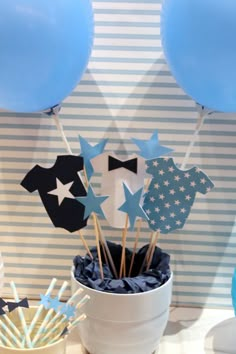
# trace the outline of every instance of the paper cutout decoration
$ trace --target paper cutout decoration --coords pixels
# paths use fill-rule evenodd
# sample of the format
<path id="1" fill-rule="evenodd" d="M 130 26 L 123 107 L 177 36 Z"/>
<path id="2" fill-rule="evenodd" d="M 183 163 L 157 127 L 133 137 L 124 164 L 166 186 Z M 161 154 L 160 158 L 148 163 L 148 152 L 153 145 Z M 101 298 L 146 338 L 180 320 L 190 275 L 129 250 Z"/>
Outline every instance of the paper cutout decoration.
<path id="1" fill-rule="evenodd" d="M 86 174 L 89 181 L 91 177 L 92 176 L 94 171 L 91 163 L 91 159 L 92 159 L 99 155 L 103 153 L 105 147 L 108 141 L 108 139 L 104 139 L 94 146 L 90 145 L 87 140 L 80 136 L 79 137 L 80 145 L 81 149 L 81 153 L 80 156 L 82 156 L 84 160 L 84 168 L 85 166 Z"/>
<path id="2" fill-rule="evenodd" d="M 123 185 L 125 196 L 125 200 L 124 205 L 120 206 L 119 210 L 127 214 L 128 214 L 130 225 L 130 229 L 133 230 L 134 228 L 135 222 L 137 217 L 140 217 L 144 219 L 148 220 L 148 216 L 147 215 L 140 204 L 143 188 L 139 189 L 138 191 L 133 194 L 126 185 L 124 182 Z"/>
<path id="3" fill-rule="evenodd" d="M 64 315 L 65 315 L 68 320 L 73 317 L 75 317 L 76 311 L 76 307 L 74 306 L 68 305 L 70 304 L 66 304 L 61 308 L 60 313 Z"/>
<path id="4" fill-rule="evenodd" d="M 61 337 L 68 334 L 69 332 L 68 327 L 65 327 L 61 334 Z"/>
<path id="5" fill-rule="evenodd" d="M 56 298 L 50 299 L 49 306 L 49 308 L 55 310 L 53 311 L 57 312 L 59 308 L 62 304 L 59 300 L 58 296 L 54 297 Z"/>
<path id="6" fill-rule="evenodd" d="M 137 158 L 135 158 L 125 161 L 118 160 L 118 159 L 111 156 L 109 156 L 108 159 L 108 171 L 110 171 L 121 168 L 124 168 L 136 174 L 137 174 L 137 166 L 138 162 Z"/>
<path id="7" fill-rule="evenodd" d="M 93 212 L 104 217 L 104 215 L 101 205 L 108 197 L 109 196 L 99 196 L 95 195 L 95 194 L 91 186 L 91 184 L 88 188 L 87 195 L 86 197 L 77 197 L 76 200 L 81 203 L 85 206 L 85 211 L 84 218 L 86 218 Z"/>
<path id="8" fill-rule="evenodd" d="M 232 294 L 232 302 L 234 310 L 235 315 L 236 317 L 236 269 L 235 269 L 233 274 L 232 281 L 231 296 Z"/>
<path id="9" fill-rule="evenodd" d="M 7 301 L 6 303 L 1 297 L 0 300 L 0 316 L 6 314 L 6 312 L 2 309 L 7 305 Z"/>
<path id="10" fill-rule="evenodd" d="M 35 166 L 25 177 L 21 183 L 22 186 L 31 193 L 37 189 L 46 210 L 55 227 L 61 227 L 71 232 L 76 231 L 85 227 L 88 221 L 84 217 L 84 206 L 75 199 L 71 197 L 86 196 L 86 191 L 78 173 L 83 169 L 83 158 L 78 156 L 70 155 L 63 155 L 57 157 L 54 165 L 50 168 L 44 168 L 38 165 Z"/>
<path id="11" fill-rule="evenodd" d="M 135 154 L 132 155 L 122 160 L 113 153 L 106 152 L 91 160 L 95 172 L 102 174 L 101 183 L 101 194 L 105 195 L 109 195 L 109 198 L 103 203 L 102 208 L 108 222 L 112 227 L 119 228 L 124 228 L 126 216 L 122 211 L 118 210 L 121 205 L 125 202 L 125 197 L 123 183 L 124 183 L 132 190 L 136 191 L 144 187 L 145 180 L 148 176 L 146 172 L 145 160 L 141 157 Z M 119 167 L 109 171 L 109 167 L 111 167 L 111 158 L 116 159 L 120 165 L 124 163 L 124 166 L 116 166 Z M 126 168 L 131 164 L 136 165 L 137 161 L 137 173 Z"/>
<path id="12" fill-rule="evenodd" d="M 20 307 L 25 308 L 29 308 L 29 305 L 28 300 L 29 299 L 25 298 L 24 299 L 18 302 L 7 302 L 7 304 L 9 312 L 11 312 L 15 310 L 15 309 Z"/>
<path id="13" fill-rule="evenodd" d="M 57 196 L 58 197 L 58 201 L 59 207 L 65 198 L 74 199 L 74 197 L 72 193 L 71 194 L 70 189 L 74 182 L 73 181 L 66 184 L 64 184 L 57 178 L 56 177 L 56 182 L 57 188 L 53 190 L 48 192 L 48 194 Z"/>
<path id="14" fill-rule="evenodd" d="M 41 301 L 38 303 L 41 305 L 43 305 L 45 309 L 49 309 L 50 305 L 51 298 L 50 295 L 46 295 L 40 294 Z"/>
<path id="15" fill-rule="evenodd" d="M 134 138 L 132 138 L 132 141 L 138 146 L 140 150 L 139 155 L 148 160 L 154 159 L 167 154 L 174 151 L 174 150 L 159 144 L 158 133 L 156 129 L 153 134 L 149 140 L 142 140 Z"/>
<path id="16" fill-rule="evenodd" d="M 182 171 L 175 164 L 172 158 L 158 158 L 147 162 L 147 172 L 152 175 L 152 179 L 148 191 L 145 196 L 143 207 L 149 218 L 148 222 L 151 229 L 166 234 L 172 231 L 183 227 L 190 213 L 197 192 L 204 194 L 208 193 L 214 186 L 214 185 L 205 173 L 203 173 L 198 167 L 192 167 L 191 169 Z"/>

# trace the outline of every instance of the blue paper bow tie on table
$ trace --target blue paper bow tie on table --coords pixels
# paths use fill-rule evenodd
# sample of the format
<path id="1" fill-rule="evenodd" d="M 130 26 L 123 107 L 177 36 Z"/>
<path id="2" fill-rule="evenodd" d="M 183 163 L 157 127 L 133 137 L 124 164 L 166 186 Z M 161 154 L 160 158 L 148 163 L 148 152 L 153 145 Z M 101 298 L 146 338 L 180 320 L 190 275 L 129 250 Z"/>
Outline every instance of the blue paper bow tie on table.
<path id="1" fill-rule="evenodd" d="M 26 298 L 24 299 L 19 302 L 9 302 L 7 303 L 9 312 L 11 312 L 17 308 L 20 307 L 29 308 L 29 306 L 28 299 Z"/>
<path id="2" fill-rule="evenodd" d="M 108 166 L 108 170 L 111 171 L 117 169 L 122 168 L 122 167 L 132 172 L 137 174 L 137 162 L 138 164 L 137 158 L 132 159 L 125 161 L 121 161 L 111 156 L 109 156 Z"/>

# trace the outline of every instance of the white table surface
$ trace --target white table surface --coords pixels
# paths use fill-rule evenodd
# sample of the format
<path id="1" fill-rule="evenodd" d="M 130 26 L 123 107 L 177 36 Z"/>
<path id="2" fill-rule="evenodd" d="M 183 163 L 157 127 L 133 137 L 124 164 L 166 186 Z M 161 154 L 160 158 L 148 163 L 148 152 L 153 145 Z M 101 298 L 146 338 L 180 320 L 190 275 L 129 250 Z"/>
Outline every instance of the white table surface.
<path id="1" fill-rule="evenodd" d="M 236 354 L 236 320 L 234 316 L 233 310 L 204 309 L 192 308 L 176 308 L 172 307 L 170 311 L 170 318 L 166 330 L 159 347 L 158 354 Z M 68 337 L 67 354 L 80 354 L 85 353 L 79 341 L 76 330 Z M 150 353 L 142 353 L 145 354 L 152 354 Z"/>

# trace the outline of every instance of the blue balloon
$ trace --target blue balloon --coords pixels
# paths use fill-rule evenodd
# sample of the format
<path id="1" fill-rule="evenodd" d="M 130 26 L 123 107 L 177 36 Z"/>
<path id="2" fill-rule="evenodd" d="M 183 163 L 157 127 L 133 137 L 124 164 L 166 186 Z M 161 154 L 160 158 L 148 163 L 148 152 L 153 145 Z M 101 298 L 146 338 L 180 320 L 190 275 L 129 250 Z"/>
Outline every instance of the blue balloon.
<path id="1" fill-rule="evenodd" d="M 40 111 L 56 105 L 71 93 L 80 80 L 86 68 L 92 48 L 94 27 L 91 0 L 4 0 L 0 4 L 0 107 L 18 112 L 31 112 Z"/>
<path id="2" fill-rule="evenodd" d="M 161 19 L 161 34 L 163 47 L 166 59 L 171 71 L 177 82 L 189 96 L 202 105 L 215 110 L 225 112 L 236 112 L 236 0 L 225 0 L 221 1 L 213 0 L 164 0 Z"/>

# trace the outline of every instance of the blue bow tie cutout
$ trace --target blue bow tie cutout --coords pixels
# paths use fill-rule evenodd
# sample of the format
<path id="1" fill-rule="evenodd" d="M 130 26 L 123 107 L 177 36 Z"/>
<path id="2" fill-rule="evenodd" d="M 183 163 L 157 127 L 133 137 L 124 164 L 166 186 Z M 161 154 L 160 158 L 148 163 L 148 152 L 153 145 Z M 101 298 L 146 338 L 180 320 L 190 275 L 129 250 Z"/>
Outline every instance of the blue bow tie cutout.
<path id="1" fill-rule="evenodd" d="M 122 168 L 122 167 L 132 172 L 137 174 L 137 162 L 138 164 L 137 158 L 136 158 L 129 160 L 125 161 L 121 161 L 111 156 L 109 156 L 108 166 L 108 170 L 111 171 L 117 169 Z"/>
<path id="2" fill-rule="evenodd" d="M 26 298 L 24 299 L 19 302 L 9 302 L 7 303 L 9 312 L 11 312 L 17 308 L 20 307 L 29 308 L 29 306 L 28 299 Z"/>

